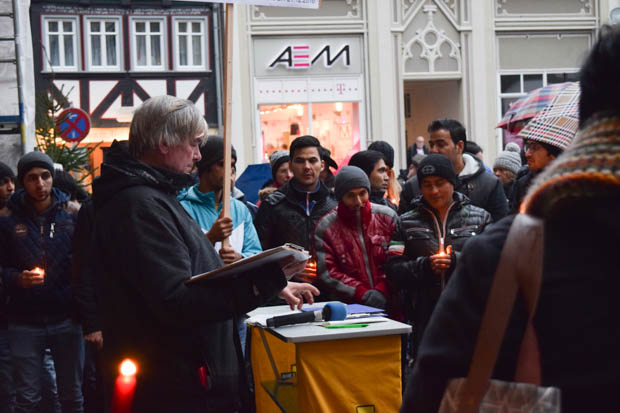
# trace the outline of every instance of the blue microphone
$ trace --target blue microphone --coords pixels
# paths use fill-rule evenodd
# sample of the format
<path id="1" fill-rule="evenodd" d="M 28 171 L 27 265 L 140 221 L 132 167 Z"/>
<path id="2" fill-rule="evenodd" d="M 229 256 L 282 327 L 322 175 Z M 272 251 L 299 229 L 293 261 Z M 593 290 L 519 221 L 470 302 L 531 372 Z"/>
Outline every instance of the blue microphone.
<path id="1" fill-rule="evenodd" d="M 286 315 L 273 317 L 266 320 L 267 326 L 276 328 L 281 326 L 295 324 L 324 321 L 333 321 L 344 320 L 347 315 L 346 306 L 340 302 L 329 302 L 321 310 L 311 311 Z"/>

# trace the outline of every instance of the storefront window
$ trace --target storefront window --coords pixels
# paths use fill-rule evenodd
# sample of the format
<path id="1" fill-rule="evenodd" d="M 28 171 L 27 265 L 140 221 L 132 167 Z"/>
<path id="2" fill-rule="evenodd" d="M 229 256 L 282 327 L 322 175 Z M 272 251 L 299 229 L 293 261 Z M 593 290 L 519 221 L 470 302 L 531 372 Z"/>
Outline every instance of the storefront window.
<path id="1" fill-rule="evenodd" d="M 360 150 L 360 133 L 359 102 L 330 102 L 326 103 L 268 105 L 259 105 L 262 140 L 262 147 L 263 159 L 267 160 L 269 155 L 277 150 L 289 148 L 290 142 L 299 136 L 310 134 L 318 138 L 323 146 L 331 151 L 331 156 L 340 166 L 346 163 L 352 155 Z M 311 117 L 312 123 L 308 122 Z"/>

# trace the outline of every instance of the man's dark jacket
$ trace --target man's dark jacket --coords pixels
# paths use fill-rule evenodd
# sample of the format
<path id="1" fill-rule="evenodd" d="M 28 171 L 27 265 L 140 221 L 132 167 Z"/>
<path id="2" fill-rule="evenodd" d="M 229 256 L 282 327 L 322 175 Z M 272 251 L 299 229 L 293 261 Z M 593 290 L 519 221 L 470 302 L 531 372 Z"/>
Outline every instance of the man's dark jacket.
<path id="1" fill-rule="evenodd" d="M 184 284 L 190 277 L 216 268 L 222 265 L 219 257 L 199 227 L 177 200 L 177 190 L 186 185 L 188 175 L 180 175 L 136 161 L 116 143 L 110 149 L 99 180 L 94 184 L 95 228 L 92 262 L 97 270 L 98 309 L 103 325 L 105 374 L 109 380 L 114 379 L 120 362 L 127 357 L 136 360 L 139 367 L 133 411 L 179 412 L 221 412 L 244 411 L 247 398 L 241 372 L 240 346 L 236 325 L 236 317 L 256 307 L 286 286 L 286 281 L 278 266 L 263 267 L 254 274 L 245 274 L 235 279 Z M 201 385 L 199 369 L 206 366 L 208 377 L 205 386 Z"/>
<path id="2" fill-rule="evenodd" d="M 386 206 L 397 212 L 398 207 L 387 198 L 385 196 L 385 191 L 371 189 L 370 196 L 369 198 L 371 203 L 373 203 Z"/>
<path id="3" fill-rule="evenodd" d="M 40 325 L 62 321 L 74 316 L 74 306 L 70 288 L 71 278 L 72 240 L 77 211 L 68 204 L 69 196 L 56 188 L 52 188 L 53 203 L 46 211 L 39 213 L 32 207 L 23 188 L 19 190 L 9 199 L 8 205 L 10 212 L 8 216 L 0 217 L 0 265 L 6 293 L 10 298 L 7 310 L 9 320 L 13 322 Z M 45 269 L 45 284 L 28 288 L 18 287 L 17 280 L 23 270 L 32 270 L 35 266 Z"/>
<path id="4" fill-rule="evenodd" d="M 487 173 L 481 160 L 473 156 L 470 157 L 478 163 L 478 168 L 473 174 L 457 177 L 457 184 L 454 190 L 467 196 L 472 204 L 484 209 L 491 214 L 493 221 L 497 221 L 503 217 L 508 213 L 508 203 L 501 183 L 498 178 L 491 174 Z M 401 193 L 401 197 L 399 205 L 399 215 L 412 209 L 411 201 L 421 194 L 417 176 L 413 176 L 405 184 Z"/>
<path id="5" fill-rule="evenodd" d="M 256 229 L 263 249 L 270 249 L 288 243 L 294 243 L 312 252 L 312 235 L 317 222 L 324 215 L 337 206 L 337 202 L 332 192 L 320 181 L 318 189 L 314 192 L 305 192 L 297 190 L 294 185 L 294 177 L 289 182 L 267 197 L 261 204 L 255 220 Z"/>
<path id="6" fill-rule="evenodd" d="M 385 271 L 388 280 L 396 290 L 401 292 L 404 299 L 404 309 L 406 320 L 414 326 L 412 354 L 414 358 L 423 333 L 441 292 L 441 279 L 431 270 L 429 256 L 436 254 L 439 249 L 439 237 L 443 235 L 445 247 L 451 245 L 454 256 L 452 266 L 457 263 L 465 242 L 483 231 L 486 226 L 491 220 L 490 214 L 481 208 L 471 205 L 467 197 L 454 191 L 454 203 L 448 214 L 445 233 L 438 233 L 437 224 L 442 225 L 437 212 L 421 196 L 414 200 L 412 209 L 401 216 L 401 225 L 398 232 L 394 234 L 391 246 L 397 243 L 404 243 L 404 251 L 402 255 L 392 256 L 387 263 Z M 452 267 L 446 275 L 446 282 L 450 276 Z"/>
<path id="7" fill-rule="evenodd" d="M 530 171 L 527 165 L 520 169 L 513 183 L 510 194 L 509 201 L 510 213 L 513 214 L 519 212 L 519 208 L 521 203 L 525 197 L 530 186 L 537 175 Z"/>
<path id="8" fill-rule="evenodd" d="M 617 412 L 617 392 L 620 387 L 620 359 L 617 354 L 620 343 L 620 301 L 617 296 L 620 284 L 615 256 L 620 239 L 620 224 L 612 212 L 620 210 L 620 202 L 616 194 L 609 194 L 604 198 L 569 204 L 545 220 L 543 280 L 534 325 L 538 340 L 541 358 L 542 385 L 560 387 L 562 412 Z M 493 277 L 514 216 L 512 215 L 491 226 L 481 235 L 468 242 L 461 254 L 461 259 L 431 318 L 421 345 L 415 368 L 408 382 L 401 412 L 436 412 L 447 382 L 451 378 L 466 376 L 471 360 L 477 334 Z M 517 300 L 492 377 L 503 380 L 512 380 L 526 321 L 525 309 L 521 300 Z M 581 242 L 594 239 L 598 242 Z"/>

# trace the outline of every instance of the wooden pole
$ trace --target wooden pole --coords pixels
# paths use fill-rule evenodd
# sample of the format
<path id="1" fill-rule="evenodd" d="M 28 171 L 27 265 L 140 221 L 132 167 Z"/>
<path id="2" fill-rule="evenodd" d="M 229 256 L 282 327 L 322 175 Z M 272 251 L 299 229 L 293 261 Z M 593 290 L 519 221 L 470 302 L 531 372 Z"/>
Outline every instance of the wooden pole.
<path id="1" fill-rule="evenodd" d="M 232 70 L 233 64 L 233 19 L 234 5 L 227 2 L 225 10 L 226 14 L 225 35 L 225 69 L 224 73 L 225 79 L 224 110 L 224 178 L 222 194 L 223 217 L 230 217 L 231 178 L 231 165 L 232 155 L 231 142 L 232 138 L 231 134 L 232 112 L 232 79 L 233 75 Z M 227 237 L 223 242 L 223 246 L 231 246 Z"/>

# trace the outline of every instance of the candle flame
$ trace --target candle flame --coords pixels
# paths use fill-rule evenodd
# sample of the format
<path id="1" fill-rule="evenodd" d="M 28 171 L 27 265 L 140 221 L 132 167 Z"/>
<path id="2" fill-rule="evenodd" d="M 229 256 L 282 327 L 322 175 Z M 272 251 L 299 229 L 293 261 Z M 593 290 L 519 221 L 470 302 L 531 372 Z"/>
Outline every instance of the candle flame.
<path id="1" fill-rule="evenodd" d="M 120 365 L 119 369 L 121 376 L 127 377 L 134 376 L 137 372 L 137 366 L 133 360 L 129 359 L 124 359 Z"/>
<path id="2" fill-rule="evenodd" d="M 46 275 L 45 274 L 45 272 L 42 268 L 36 267 L 31 271 L 34 272 L 42 276 Z"/>

